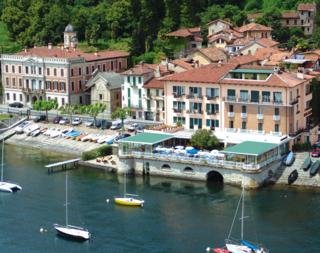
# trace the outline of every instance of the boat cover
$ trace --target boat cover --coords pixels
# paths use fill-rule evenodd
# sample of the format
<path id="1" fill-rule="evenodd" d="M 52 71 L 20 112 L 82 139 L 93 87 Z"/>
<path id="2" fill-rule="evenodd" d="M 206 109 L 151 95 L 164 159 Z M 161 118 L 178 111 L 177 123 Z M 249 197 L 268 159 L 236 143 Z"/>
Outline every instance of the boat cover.
<path id="1" fill-rule="evenodd" d="M 258 247 L 244 240 L 240 240 L 241 243 L 246 246 L 252 249 L 253 250 L 257 250 L 258 248 Z"/>

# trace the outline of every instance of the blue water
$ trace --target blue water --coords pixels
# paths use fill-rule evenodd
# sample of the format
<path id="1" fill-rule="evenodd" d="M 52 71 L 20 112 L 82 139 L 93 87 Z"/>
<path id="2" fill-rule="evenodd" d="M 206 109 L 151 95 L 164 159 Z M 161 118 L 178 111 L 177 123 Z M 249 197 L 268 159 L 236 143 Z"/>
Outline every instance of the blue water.
<path id="1" fill-rule="evenodd" d="M 161 178 L 150 178 L 134 177 L 128 178 L 128 191 L 142 195 L 146 202 L 144 208 L 132 208 L 117 206 L 112 202 L 112 197 L 121 193 L 123 189 L 123 177 L 101 171 L 87 168 L 80 168 L 69 172 L 69 223 L 73 225 L 84 226 L 92 233 L 92 241 L 81 243 L 69 241 L 57 237 L 52 225 L 56 223 L 65 224 L 65 173 L 59 173 L 48 175 L 43 165 L 68 158 L 60 155 L 6 145 L 5 150 L 5 178 L 17 182 L 23 187 L 22 191 L 15 194 L 0 193 L 0 252 L 20 253 L 53 252 L 65 253 L 82 252 L 166 252 L 170 253 L 183 252 L 191 253 L 204 252 L 207 246 L 221 246 L 228 233 L 240 194 L 240 189 L 231 186 L 217 187 L 208 186 L 204 183 L 199 183 Z M 245 211 L 248 217 L 245 221 L 245 238 L 251 241 L 259 241 L 268 247 L 271 252 L 286 253 L 320 252 L 320 191 L 269 187 L 246 193 Z M 239 221 L 238 218 L 232 236 L 239 237 Z M 48 229 L 46 233 L 40 233 L 40 228 Z M 106 202 L 107 197 L 111 202 Z"/>

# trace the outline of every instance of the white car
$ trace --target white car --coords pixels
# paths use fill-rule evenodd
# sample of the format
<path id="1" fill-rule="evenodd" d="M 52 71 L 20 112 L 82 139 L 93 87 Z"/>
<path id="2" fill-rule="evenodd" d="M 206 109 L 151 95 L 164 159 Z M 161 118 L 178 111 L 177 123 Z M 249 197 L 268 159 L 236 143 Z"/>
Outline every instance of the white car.
<path id="1" fill-rule="evenodd" d="M 60 125 L 65 125 L 70 123 L 70 120 L 67 118 L 62 118 L 59 122 Z"/>
<path id="2" fill-rule="evenodd" d="M 92 126 L 93 126 L 93 120 L 88 120 L 84 122 L 85 126 L 89 127 Z"/>
<path id="3" fill-rule="evenodd" d="M 79 118 L 75 118 L 73 119 L 71 124 L 75 126 L 80 125 L 82 122 L 83 121 Z"/>
<path id="4" fill-rule="evenodd" d="M 138 126 L 138 124 L 136 123 L 132 123 L 134 124 L 129 125 L 127 129 L 127 130 L 132 132 L 135 131 Z"/>

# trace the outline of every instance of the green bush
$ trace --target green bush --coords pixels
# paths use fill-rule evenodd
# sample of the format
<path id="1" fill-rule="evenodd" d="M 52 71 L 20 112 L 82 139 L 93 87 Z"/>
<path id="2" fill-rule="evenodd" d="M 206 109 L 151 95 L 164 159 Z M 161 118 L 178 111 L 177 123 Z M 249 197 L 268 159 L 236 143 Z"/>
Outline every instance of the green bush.
<path id="1" fill-rule="evenodd" d="M 104 156 L 111 155 L 112 153 L 112 147 L 109 145 L 104 145 L 96 149 L 88 151 L 82 153 L 82 160 L 85 161 L 94 159 L 100 156 Z"/>
<path id="2" fill-rule="evenodd" d="M 304 143 L 297 143 L 293 145 L 292 150 L 295 151 L 309 151 L 311 148 L 311 144 L 308 142 Z"/>

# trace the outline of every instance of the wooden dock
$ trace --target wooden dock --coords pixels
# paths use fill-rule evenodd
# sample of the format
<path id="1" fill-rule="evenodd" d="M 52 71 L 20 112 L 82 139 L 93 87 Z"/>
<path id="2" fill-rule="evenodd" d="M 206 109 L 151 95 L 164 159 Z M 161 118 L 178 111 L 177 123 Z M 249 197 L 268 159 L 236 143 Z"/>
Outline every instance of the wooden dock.
<path id="1" fill-rule="evenodd" d="M 73 159 L 64 161 L 51 164 L 46 165 L 45 167 L 47 168 L 48 172 L 48 174 L 50 174 L 63 171 L 70 170 L 78 167 L 78 163 L 81 159 L 79 158 L 75 158 L 77 159 Z M 73 164 L 73 167 L 67 167 L 68 164 Z M 61 166 L 61 168 L 57 170 L 54 170 L 54 168 L 58 167 Z"/>

